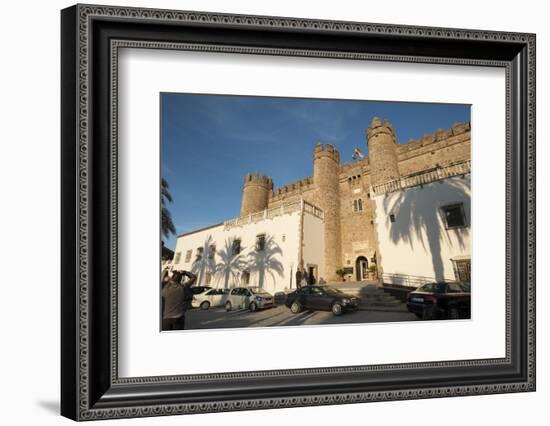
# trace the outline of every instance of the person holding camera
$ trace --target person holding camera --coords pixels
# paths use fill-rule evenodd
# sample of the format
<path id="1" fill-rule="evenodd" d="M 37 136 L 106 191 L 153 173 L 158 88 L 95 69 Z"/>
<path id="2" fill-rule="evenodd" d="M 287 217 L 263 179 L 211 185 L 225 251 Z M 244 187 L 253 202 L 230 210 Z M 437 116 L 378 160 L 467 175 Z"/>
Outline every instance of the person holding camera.
<path id="1" fill-rule="evenodd" d="M 188 271 L 174 271 L 168 282 L 161 291 L 163 305 L 162 326 L 162 331 L 173 330 L 183 330 L 185 327 L 185 312 L 190 308 L 193 297 L 193 293 L 191 287 L 196 281 L 196 275 Z M 182 283 L 183 277 L 187 277 L 189 279 Z"/>

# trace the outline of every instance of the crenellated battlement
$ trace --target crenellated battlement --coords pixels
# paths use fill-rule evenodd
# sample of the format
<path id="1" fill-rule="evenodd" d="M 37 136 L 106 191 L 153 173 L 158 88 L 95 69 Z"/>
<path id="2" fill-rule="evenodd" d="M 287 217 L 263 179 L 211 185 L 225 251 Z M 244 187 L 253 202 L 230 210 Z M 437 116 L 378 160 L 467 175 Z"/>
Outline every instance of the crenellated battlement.
<path id="1" fill-rule="evenodd" d="M 324 145 L 319 143 L 315 146 L 314 153 L 314 160 L 325 157 L 326 158 L 331 158 L 339 164 L 340 160 L 340 153 L 333 145 L 329 144 Z"/>
<path id="2" fill-rule="evenodd" d="M 456 123 L 450 128 L 446 130 L 441 128 L 432 134 L 425 134 L 419 139 L 411 139 L 405 144 L 398 145 L 398 150 L 399 154 L 410 152 L 410 151 L 430 145 L 437 142 L 441 142 L 452 138 L 456 136 L 463 135 L 470 132 L 470 122 L 466 123 Z"/>
<path id="3" fill-rule="evenodd" d="M 241 215 L 243 216 L 263 210 L 268 206 L 269 195 L 273 188 L 273 182 L 271 177 L 263 175 L 257 172 L 256 172 L 246 174 L 244 181 L 241 208 Z"/>
<path id="4" fill-rule="evenodd" d="M 368 154 L 371 167 L 371 180 L 373 184 L 377 184 L 398 178 L 399 174 L 397 152 L 397 148 L 395 132 L 393 125 L 386 119 L 382 121 L 379 117 L 374 117 L 366 131 L 367 137 Z"/>
<path id="5" fill-rule="evenodd" d="M 371 122 L 370 126 L 366 130 L 366 135 L 369 140 L 375 136 L 381 133 L 387 134 L 391 136 L 395 143 L 395 130 L 392 124 L 386 119 L 382 120 L 378 117 L 374 117 Z"/>
<path id="6" fill-rule="evenodd" d="M 290 196 L 302 193 L 313 188 L 313 177 L 309 176 L 284 186 L 274 189 L 270 195 L 270 198 L 276 198 L 282 196 Z"/>
<path id="7" fill-rule="evenodd" d="M 366 173 L 370 171 L 370 166 L 368 156 L 357 161 L 350 163 L 345 163 L 341 165 L 340 170 L 341 173 L 348 174 Z"/>
<path id="8" fill-rule="evenodd" d="M 265 186 L 270 190 L 274 189 L 273 188 L 273 183 L 272 178 L 266 175 L 262 175 L 258 172 L 252 172 L 254 173 L 249 173 L 245 176 L 244 183 L 245 186 L 250 185 L 258 185 Z"/>

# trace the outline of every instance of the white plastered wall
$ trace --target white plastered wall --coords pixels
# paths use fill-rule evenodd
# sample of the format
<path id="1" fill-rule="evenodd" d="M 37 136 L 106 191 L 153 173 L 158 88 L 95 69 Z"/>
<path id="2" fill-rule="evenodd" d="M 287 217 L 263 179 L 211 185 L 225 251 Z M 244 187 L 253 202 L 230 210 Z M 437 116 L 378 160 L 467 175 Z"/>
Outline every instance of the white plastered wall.
<path id="1" fill-rule="evenodd" d="M 322 218 L 305 213 L 303 223 L 303 237 L 304 245 L 303 254 L 304 266 L 311 265 L 317 265 L 318 278 L 325 278 L 326 281 L 324 266 L 324 249 L 325 245 L 324 236 L 324 224 Z"/>
<path id="2" fill-rule="evenodd" d="M 455 279 L 452 259 L 461 256 L 471 256 L 471 244 L 470 237 L 472 231 L 470 193 L 471 183 L 469 175 L 462 177 L 455 177 L 373 197 L 376 204 L 376 214 L 375 225 L 382 258 L 381 262 L 384 274 L 401 274 L 417 277 Z M 441 207 L 462 202 L 466 221 L 466 228 L 446 229 Z M 391 222 L 390 215 L 394 215 L 396 222 Z"/>
<path id="3" fill-rule="evenodd" d="M 178 263 L 173 263 L 173 270 L 190 270 L 198 274 L 199 284 L 206 285 L 206 273 L 213 274 L 209 285 L 216 287 L 231 287 L 242 285 L 241 278 L 241 272 L 247 269 L 250 273 L 249 286 L 261 286 L 267 291 L 272 293 L 284 290 L 290 286 L 291 270 L 295 271 L 298 257 L 300 212 L 296 211 L 271 218 L 236 226 L 225 228 L 223 224 L 178 237 L 175 252 L 175 259 L 180 252 Z M 234 239 L 241 239 L 241 251 L 238 260 L 230 255 L 231 244 Z M 266 246 L 264 251 L 258 253 L 255 249 L 256 239 L 259 234 L 264 234 L 266 238 Z M 196 262 L 196 254 L 199 247 L 204 247 L 202 261 Z M 213 259 L 209 259 L 209 246 L 216 245 L 216 253 Z M 186 262 L 186 254 L 188 250 L 192 251 L 190 259 Z"/>

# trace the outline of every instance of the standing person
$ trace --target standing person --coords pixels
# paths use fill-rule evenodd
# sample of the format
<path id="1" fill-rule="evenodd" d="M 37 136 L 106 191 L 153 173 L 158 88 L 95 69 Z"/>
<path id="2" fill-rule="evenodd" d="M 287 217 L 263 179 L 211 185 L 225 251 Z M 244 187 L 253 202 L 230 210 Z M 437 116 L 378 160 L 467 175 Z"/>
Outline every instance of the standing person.
<path id="1" fill-rule="evenodd" d="M 312 273 L 310 273 L 309 278 L 309 285 L 315 285 L 316 283 L 316 278 L 314 274 Z"/>
<path id="2" fill-rule="evenodd" d="M 302 272 L 300 267 L 298 267 L 296 271 L 296 287 L 299 288 L 301 287 L 302 283 Z"/>
<path id="3" fill-rule="evenodd" d="M 191 305 L 193 294 L 191 287 L 196 282 L 196 277 L 193 273 L 186 271 L 175 271 L 170 278 L 169 282 L 162 290 L 163 307 L 162 326 L 162 330 L 180 330 L 184 329 L 185 323 L 185 313 Z M 184 276 L 189 278 L 185 283 L 181 283 Z"/>
<path id="4" fill-rule="evenodd" d="M 170 269 L 166 268 L 162 271 L 161 276 L 161 285 L 163 289 L 165 286 L 169 281 L 169 270 Z"/>
<path id="5" fill-rule="evenodd" d="M 305 286 L 309 285 L 309 277 L 307 272 L 305 270 L 302 275 L 302 277 L 301 286 Z"/>

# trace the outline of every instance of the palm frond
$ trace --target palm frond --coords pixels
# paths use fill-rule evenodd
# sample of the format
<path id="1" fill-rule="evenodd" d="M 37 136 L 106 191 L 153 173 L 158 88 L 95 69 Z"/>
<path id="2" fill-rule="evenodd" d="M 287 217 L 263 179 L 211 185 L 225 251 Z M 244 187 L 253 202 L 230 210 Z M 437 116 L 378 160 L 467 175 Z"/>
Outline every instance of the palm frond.
<path id="1" fill-rule="evenodd" d="M 169 211 L 166 207 L 162 207 L 161 212 L 161 232 L 163 236 L 167 238 L 172 234 L 176 235 L 176 230 L 172 220 L 171 215 Z"/>
<path id="2" fill-rule="evenodd" d="M 172 234 L 176 235 L 176 229 L 172 220 L 171 213 L 166 207 L 167 201 L 172 203 L 173 199 L 169 189 L 169 184 L 165 178 L 161 178 L 161 207 L 162 205 L 161 214 L 161 232 L 164 237 L 168 238 Z"/>

